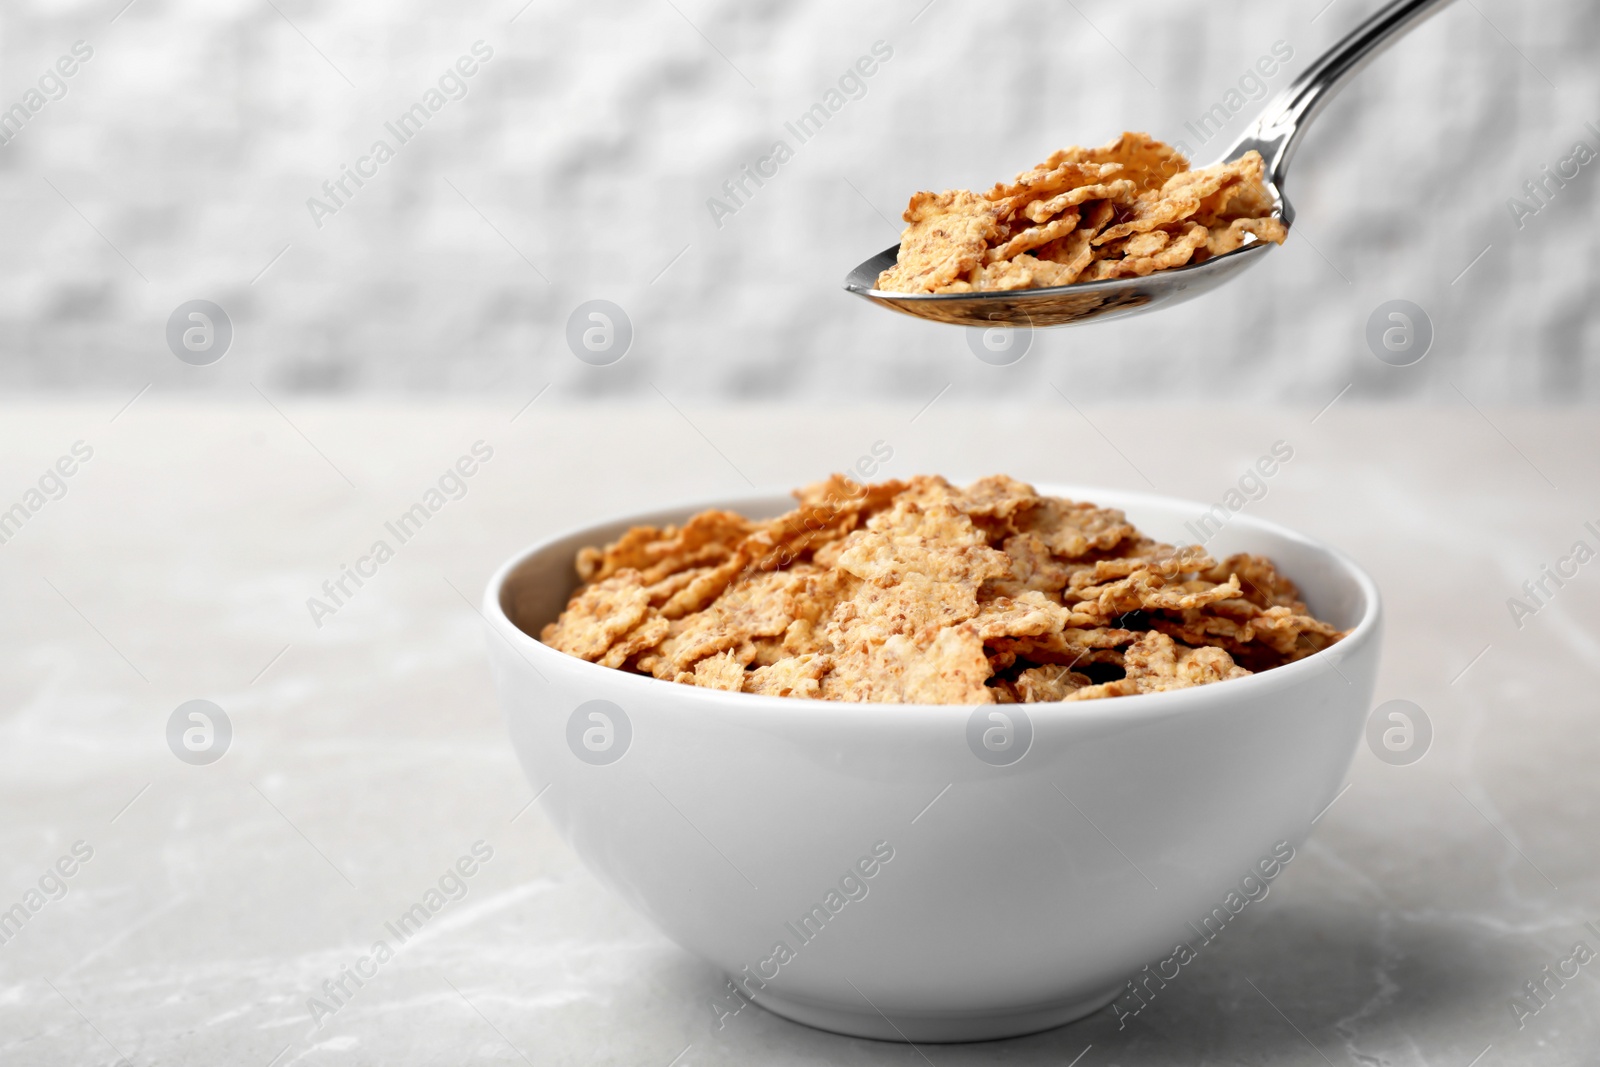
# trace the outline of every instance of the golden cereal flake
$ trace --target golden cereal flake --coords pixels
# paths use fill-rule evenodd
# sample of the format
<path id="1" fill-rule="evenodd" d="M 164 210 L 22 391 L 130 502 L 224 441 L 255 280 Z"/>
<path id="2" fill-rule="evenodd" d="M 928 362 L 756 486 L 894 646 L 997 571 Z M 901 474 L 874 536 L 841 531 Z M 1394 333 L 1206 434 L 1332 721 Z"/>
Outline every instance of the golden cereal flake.
<path id="1" fill-rule="evenodd" d="M 1166 195 L 1184 194 L 1198 196 L 1203 199 L 1217 198 L 1206 206 L 1213 211 L 1223 202 L 1216 194 L 1235 185 L 1262 185 L 1264 177 L 1264 164 L 1259 152 L 1252 150 L 1243 154 L 1236 160 L 1198 169 L 1175 175 L 1162 185 L 1161 190 Z"/>
<path id="2" fill-rule="evenodd" d="M 823 682 L 822 691 L 825 699 L 903 703 L 956 704 L 985 704 L 994 702 L 994 695 L 985 683 L 991 671 L 980 638 L 967 626 L 955 626 L 939 630 L 931 642 L 922 646 L 904 634 L 894 634 L 882 643 L 836 656 L 835 666 Z"/>
<path id="3" fill-rule="evenodd" d="M 1221 585 L 1203 581 L 1171 582 L 1152 570 L 1144 569 L 1117 581 L 1064 593 L 1064 602 L 1078 610 L 1080 604 L 1093 605 L 1106 617 L 1137 611 L 1163 610 L 1178 611 L 1200 608 L 1221 601 L 1238 598 L 1240 587 L 1236 577 Z"/>
<path id="4" fill-rule="evenodd" d="M 1130 679 L 1125 678 L 1081 688 L 1067 694 L 1063 699 L 1067 701 L 1081 701 L 1135 695 L 1139 693 L 1137 683 Z"/>
<path id="5" fill-rule="evenodd" d="M 1196 215 L 1208 225 L 1221 218 L 1254 217 L 1269 214 L 1273 206 L 1272 194 L 1266 185 L 1264 162 L 1258 151 L 1250 150 L 1234 161 L 1194 172 L 1169 184 L 1202 197 L 1202 204 Z"/>
<path id="6" fill-rule="evenodd" d="M 660 608 L 680 592 L 700 579 L 713 572 L 716 568 L 712 566 L 696 566 L 678 572 L 647 586 L 646 590 L 652 607 Z"/>
<path id="7" fill-rule="evenodd" d="M 1252 672 L 1236 665 L 1226 651 L 1213 647 L 1192 648 L 1178 645 L 1168 636 L 1157 631 L 1149 631 L 1128 647 L 1124 655 L 1125 678 L 1116 681 L 1079 689 L 1064 699 L 1079 700 L 1157 692 L 1193 687 L 1247 676 Z"/>
<path id="8" fill-rule="evenodd" d="M 1212 646 L 1225 650 L 1238 662 L 1256 671 L 1284 665 L 1315 653 L 1337 642 L 1346 633 L 1313 617 L 1296 613 L 1288 607 L 1257 608 L 1240 598 L 1211 605 L 1204 609 L 1159 615 L 1151 619 L 1152 627 L 1190 646 Z"/>
<path id="9" fill-rule="evenodd" d="M 1326 648 L 1344 636 L 1344 632 L 1310 616 L 1297 613 L 1288 607 L 1276 606 L 1262 611 L 1250 624 L 1255 633 L 1256 641 L 1267 645 L 1284 658 L 1284 662 L 1292 662 Z"/>
<path id="10" fill-rule="evenodd" d="M 959 509 L 971 517 L 1009 520 L 1014 514 L 1035 504 L 1040 498 L 1033 486 L 1004 475 L 993 475 L 978 480 L 961 490 L 955 502 Z"/>
<path id="11" fill-rule="evenodd" d="M 1061 271 L 1053 283 L 1059 285 L 1069 285 L 1079 280 L 1094 261 L 1096 250 L 1092 244 L 1093 230 L 1079 229 L 1038 249 L 1037 256 L 1041 261 L 1057 264 Z"/>
<path id="12" fill-rule="evenodd" d="M 835 544 L 869 516 L 885 508 L 903 488 L 903 483 L 893 481 L 867 486 L 856 484 L 838 473 L 826 481 L 810 486 L 796 493 L 798 507 L 762 525 L 739 546 L 740 553 L 757 569 L 768 570 L 785 567 L 795 562 L 814 558 L 816 553 Z"/>
<path id="13" fill-rule="evenodd" d="M 811 570 L 751 572 L 730 585 L 707 607 L 679 620 L 670 636 L 660 644 L 664 659 L 651 670 L 658 677 L 675 678 L 680 672 L 689 671 L 703 658 L 735 648 L 749 649 L 740 662 L 749 663 L 757 653 L 752 639 L 784 635 L 796 618 L 805 614 L 807 599 L 815 594 Z"/>
<path id="14" fill-rule="evenodd" d="M 865 529 L 850 534 L 838 556 L 837 567 L 857 577 L 881 585 L 890 585 L 915 572 L 940 581 L 977 583 L 989 578 L 1004 577 L 1010 570 L 1007 556 L 989 546 L 984 532 L 952 504 L 934 504 L 925 508 L 910 501 L 900 501 L 892 508 L 873 517 Z"/>
<path id="15" fill-rule="evenodd" d="M 646 619 L 615 642 L 596 662 L 605 667 L 620 668 L 631 657 L 655 648 L 669 635 L 671 627 L 670 621 L 657 615 Z"/>
<path id="16" fill-rule="evenodd" d="M 1022 253 L 1031 251 L 1057 238 L 1072 232 L 1080 221 L 1076 211 L 1034 226 L 1024 228 L 1007 238 L 1003 243 L 987 250 L 984 260 L 986 264 L 1011 259 Z"/>
<path id="17" fill-rule="evenodd" d="M 1133 181 L 1117 180 L 1106 183 L 1082 186 L 1057 194 L 1047 199 L 1030 201 L 1019 209 L 1018 215 L 1036 224 L 1044 222 L 1072 209 L 1080 209 L 1091 202 L 1130 203 L 1137 193 L 1137 187 Z M 1086 212 L 1078 210 L 1071 213 L 1082 220 Z"/>
<path id="18" fill-rule="evenodd" d="M 1157 631 L 1149 631 L 1131 645 L 1124 654 L 1124 664 L 1128 678 L 1138 686 L 1140 692 L 1155 692 L 1196 686 L 1246 676 L 1251 672 L 1235 665 L 1228 653 L 1219 648 L 1210 647 L 1196 648 L 1180 647 L 1168 636 Z"/>
<path id="19" fill-rule="evenodd" d="M 1061 665 L 1046 665 L 1027 669 L 1020 672 L 1014 684 L 1014 690 L 1019 702 L 1032 703 L 1062 701 L 1072 692 L 1092 686 L 1091 678 Z"/>
<path id="20" fill-rule="evenodd" d="M 1124 169 L 1120 163 L 1099 164 L 1062 161 L 1052 164 L 1048 162 L 1021 173 L 1010 183 L 997 183 L 985 196 L 1000 207 L 1001 217 L 1007 217 L 1033 203 L 1048 200 L 1079 189 L 1098 189 L 1121 177 Z"/>
<path id="21" fill-rule="evenodd" d="M 964 189 L 937 194 L 920 193 L 913 197 L 903 217 L 910 224 L 903 233 L 896 265 L 881 273 L 876 283 L 879 290 L 910 293 L 934 291 L 956 280 L 980 264 L 989 242 L 997 231 L 999 207 L 987 199 Z"/>
<path id="22" fill-rule="evenodd" d="M 695 577 L 673 593 L 658 609 L 661 615 L 669 619 L 678 619 L 704 609 L 725 592 L 731 582 L 746 569 L 746 559 L 740 555 L 734 555 L 721 565 L 697 570 Z"/>
<path id="23" fill-rule="evenodd" d="M 1287 240 L 1288 230 L 1279 219 L 1271 217 L 1233 219 L 1227 223 L 1209 226 L 1205 250 L 1209 255 L 1222 255 L 1236 250 L 1246 244 L 1248 238 L 1253 237 L 1259 241 L 1282 244 Z"/>
<path id="24" fill-rule="evenodd" d="M 642 620 L 649 609 L 649 595 L 640 583 L 640 574 L 634 570 L 622 570 L 604 580 L 581 589 L 554 623 L 549 624 L 541 631 L 540 638 L 547 645 L 582 659 L 593 660 L 600 658 L 618 638 L 629 631 Z"/>
<path id="25" fill-rule="evenodd" d="M 1039 591 L 1025 591 L 1014 597 L 1000 596 L 980 603 L 978 614 L 974 617 L 973 626 L 980 637 L 986 642 L 1005 637 L 1035 636 L 1064 630 L 1071 612 Z"/>
<path id="26" fill-rule="evenodd" d="M 1120 166 L 1119 176 L 1134 182 L 1139 191 L 1160 188 L 1175 175 L 1188 171 L 1189 164 L 1186 158 L 1174 148 L 1143 133 L 1129 131 L 1100 148 L 1071 148 L 1052 155 L 1051 159 L 1101 165 L 1114 164 Z"/>
<path id="27" fill-rule="evenodd" d="M 910 572 L 900 581 L 886 586 L 871 582 L 859 582 L 852 595 L 837 605 L 823 631 L 828 645 L 839 655 L 882 643 L 892 636 L 904 636 L 923 643 L 930 642 L 939 631 L 974 618 L 978 611 L 975 582 L 934 580 L 923 573 Z"/>
<path id="28" fill-rule="evenodd" d="M 1072 574 L 1068 588 L 1076 593 L 1090 586 L 1128 577 L 1143 570 L 1167 579 L 1173 579 L 1188 573 L 1197 573 L 1214 566 L 1214 562 L 1198 545 L 1175 549 L 1169 545 L 1152 542 L 1134 543 L 1125 541 L 1119 548 L 1128 554 L 1097 560 Z M 1227 573 L 1214 577 L 1208 573 L 1200 575 L 1216 583 L 1227 582 Z"/>
<path id="29" fill-rule="evenodd" d="M 836 473 L 826 480 L 795 491 L 794 495 L 801 508 L 820 508 L 829 513 L 840 514 L 851 512 L 870 515 L 882 510 L 905 490 L 907 483 L 895 480 L 871 484 L 858 483 L 841 474 Z"/>
<path id="30" fill-rule="evenodd" d="M 1181 222 L 1201 208 L 1201 197 L 1190 194 L 1167 195 L 1164 191 L 1151 191 L 1140 194 L 1130 209 L 1120 212 L 1116 223 L 1099 232 L 1091 242 L 1098 247 L 1132 234 L 1138 234 Z"/>
<path id="31" fill-rule="evenodd" d="M 1159 230 L 1133 236 L 1125 239 L 1118 250 L 1126 258 L 1140 258 L 1154 256 L 1168 246 L 1172 235 L 1167 231 Z"/>
<path id="32" fill-rule="evenodd" d="M 761 695 L 821 699 L 821 679 L 832 667 L 832 658 L 823 654 L 808 653 L 782 659 L 768 666 L 760 667 L 744 674 L 744 692 Z"/>
<path id="33" fill-rule="evenodd" d="M 1072 265 L 1053 263 L 1025 253 L 1008 260 L 986 264 L 977 271 L 972 281 L 959 284 L 953 291 L 991 291 L 1033 288 L 1047 288 L 1072 284 L 1078 278 L 1079 270 Z"/>
<path id="34" fill-rule="evenodd" d="M 1053 556 L 1045 543 L 1037 534 L 1026 533 L 1007 536 L 1001 546 L 1011 561 L 1011 571 L 1006 577 L 988 580 L 982 588 L 995 594 L 1015 597 L 1027 591 L 1035 591 L 1053 595 L 1059 595 L 1070 579 L 1068 567 Z"/>
<path id="35" fill-rule="evenodd" d="M 1136 276 L 1142 277 L 1158 271 L 1172 269 L 1185 265 L 1198 250 L 1205 247 L 1209 238 L 1209 230 L 1196 223 L 1190 223 L 1184 232 L 1175 239 L 1165 231 L 1141 234 L 1129 240 L 1123 259 L 1113 260 L 1102 259 L 1094 263 L 1087 277 L 1091 280 Z"/>
<path id="36" fill-rule="evenodd" d="M 696 514 L 681 527 L 669 526 L 662 529 L 646 526 L 632 528 L 618 541 L 602 550 L 586 549 L 578 554 L 579 577 L 588 582 L 604 580 L 624 568 L 640 571 L 643 585 L 653 584 L 685 568 L 699 564 L 722 562 L 755 526 L 750 521 L 734 513 L 720 510 L 712 510 Z"/>
<path id="37" fill-rule="evenodd" d="M 1027 637 L 993 639 L 990 643 L 997 651 L 1013 653 L 1014 659 L 1023 659 L 1034 663 L 1073 665 L 1095 663 L 1110 663 L 1121 666 L 1122 657 L 1120 648 L 1129 644 L 1138 636 L 1134 631 L 1112 627 L 1095 627 L 1067 626 L 1058 631 Z"/>
<path id="38" fill-rule="evenodd" d="M 1200 576 L 1212 581 L 1221 581 L 1228 575 L 1237 575 L 1243 587 L 1242 597 L 1262 609 L 1279 606 L 1291 608 L 1296 614 L 1308 614 L 1308 610 L 1302 601 L 1297 585 L 1279 573 L 1273 563 L 1264 556 L 1240 553 L 1230 556 L 1219 563 L 1210 563 L 1201 571 Z"/>
<path id="39" fill-rule="evenodd" d="M 745 666 L 730 652 L 723 652 L 698 661 L 690 675 L 690 684 L 732 692 L 742 691 L 746 678 Z"/>
<path id="40" fill-rule="evenodd" d="M 1236 619 L 1215 613 L 1215 604 L 1206 609 L 1160 613 L 1151 619 L 1150 623 L 1153 628 L 1187 645 L 1219 647 L 1234 653 L 1254 640 L 1255 630 L 1250 621 Z"/>
<path id="41" fill-rule="evenodd" d="M 1032 533 L 1038 536 L 1056 556 L 1068 559 L 1078 558 L 1092 551 L 1107 551 L 1138 533 L 1120 510 L 1100 508 L 1088 503 L 1078 503 L 1052 498 L 1042 498 L 1037 505 L 1018 517 L 1016 528 L 1019 533 Z"/>

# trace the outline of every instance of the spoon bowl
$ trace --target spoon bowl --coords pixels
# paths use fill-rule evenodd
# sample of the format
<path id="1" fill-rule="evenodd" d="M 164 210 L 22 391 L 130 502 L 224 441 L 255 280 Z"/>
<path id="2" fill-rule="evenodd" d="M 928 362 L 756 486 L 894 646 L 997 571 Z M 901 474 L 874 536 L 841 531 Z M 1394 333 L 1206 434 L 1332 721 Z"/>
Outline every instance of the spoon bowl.
<path id="1" fill-rule="evenodd" d="M 1237 250 L 1198 263 L 1136 277 L 1091 281 L 1056 287 L 945 293 L 900 293 L 876 289 L 878 276 L 897 261 L 899 244 L 859 264 L 846 278 L 845 289 L 874 303 L 911 316 L 949 324 L 976 327 L 1043 328 L 1128 316 L 1171 306 L 1212 290 L 1261 260 L 1273 244 L 1253 239 Z M 1295 214 L 1282 189 L 1289 161 L 1310 121 L 1340 87 L 1392 42 L 1451 0 L 1393 0 L 1333 46 L 1270 102 L 1219 162 L 1232 162 L 1250 150 L 1259 151 L 1265 164 L 1265 186 L 1273 201 L 1272 215 L 1290 230 Z"/>
<path id="2" fill-rule="evenodd" d="M 1229 253 L 1195 264 L 1138 277 L 1086 282 L 1057 287 L 953 293 L 904 293 L 876 290 L 877 277 L 897 261 L 898 244 L 859 265 L 849 275 L 844 288 L 875 303 L 915 317 L 962 326 L 1036 328 L 1063 326 L 1091 320 L 1124 317 L 1180 303 L 1213 289 L 1261 260 L 1274 243 L 1255 241 Z"/>

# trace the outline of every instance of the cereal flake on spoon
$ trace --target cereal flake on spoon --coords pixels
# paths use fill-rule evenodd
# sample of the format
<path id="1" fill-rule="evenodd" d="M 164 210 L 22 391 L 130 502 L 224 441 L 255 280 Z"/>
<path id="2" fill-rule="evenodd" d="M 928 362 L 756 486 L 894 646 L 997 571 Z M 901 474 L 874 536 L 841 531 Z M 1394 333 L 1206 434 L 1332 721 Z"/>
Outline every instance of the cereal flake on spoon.
<path id="1" fill-rule="evenodd" d="M 1065 286 L 1078 282 L 1144 276 L 1231 252 L 1252 241 L 1284 242 L 1288 228 L 1273 214 L 1274 198 L 1265 185 L 1263 157 L 1250 150 L 1233 161 L 1193 170 L 1179 151 L 1142 133 L 1129 132 L 1099 149 L 1073 147 L 1054 152 L 1045 162 L 982 195 L 965 190 L 915 193 L 903 216 L 906 223 L 896 264 L 879 275 L 878 290 L 905 293 L 952 293 Z"/>

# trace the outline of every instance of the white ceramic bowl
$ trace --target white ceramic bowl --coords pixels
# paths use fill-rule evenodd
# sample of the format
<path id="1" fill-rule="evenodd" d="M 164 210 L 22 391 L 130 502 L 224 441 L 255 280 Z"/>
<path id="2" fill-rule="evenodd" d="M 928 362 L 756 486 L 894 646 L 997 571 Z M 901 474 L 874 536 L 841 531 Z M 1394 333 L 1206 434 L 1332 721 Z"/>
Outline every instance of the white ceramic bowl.
<path id="1" fill-rule="evenodd" d="M 1130 995 L 1129 978 L 1182 970 L 1173 948 L 1184 940 L 1193 951 L 1279 868 L 1272 860 L 1301 841 L 1340 787 L 1369 710 L 1379 656 L 1380 604 L 1373 582 L 1344 555 L 1285 529 L 1240 513 L 1207 546 L 1216 557 L 1242 550 L 1266 554 L 1298 583 L 1316 615 L 1354 632 L 1332 649 L 1252 677 L 1187 690 L 1090 702 L 999 707 L 849 704 L 735 694 L 670 683 L 593 665 L 550 649 L 529 636 L 557 615 L 577 583 L 572 563 L 578 547 L 610 541 L 632 524 L 676 522 L 705 507 L 726 507 L 760 518 L 789 508 L 787 495 L 767 494 L 707 502 L 598 524 L 543 541 L 506 563 L 490 582 L 484 604 L 493 672 L 516 750 L 547 815 L 595 874 L 678 943 L 729 973 L 759 1005 L 800 1022 L 857 1036 L 910 1041 L 978 1040 L 1023 1034 L 1065 1023 Z M 1204 506 L 1179 500 L 1090 488 L 1042 486 L 1040 491 L 1124 509 L 1141 531 L 1177 543 Z M 743 1003 L 731 991 L 714 1011 L 731 1013 Z"/>

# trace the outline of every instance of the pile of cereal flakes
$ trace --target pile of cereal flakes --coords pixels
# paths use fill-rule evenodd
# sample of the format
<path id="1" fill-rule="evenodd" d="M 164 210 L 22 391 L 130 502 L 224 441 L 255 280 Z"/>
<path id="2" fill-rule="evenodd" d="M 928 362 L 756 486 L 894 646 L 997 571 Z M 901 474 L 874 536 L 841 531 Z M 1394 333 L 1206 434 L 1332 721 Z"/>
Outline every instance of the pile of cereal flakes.
<path id="1" fill-rule="evenodd" d="M 878 290 L 905 293 L 950 293 L 1062 286 L 1079 282 L 1148 275 L 1236 250 L 1253 239 L 1283 244 L 1288 230 L 1273 214 L 1275 199 L 1265 184 L 1262 156 L 1252 149 L 1233 162 L 1193 170 L 1180 152 L 1141 133 L 1128 133 L 1098 150 L 1075 147 L 1055 152 L 1043 163 L 982 195 L 965 190 L 915 193 L 902 217 L 910 225 L 903 233 L 896 265 L 879 275 Z"/>
<path id="2" fill-rule="evenodd" d="M 797 491 L 798 509 L 761 522 L 723 510 L 702 511 L 680 526 L 636 527 L 605 548 L 584 548 L 576 559 L 582 585 L 540 639 L 555 649 L 599 664 L 687 684 L 757 694 L 850 701 L 974 704 L 1094 699 L 1182 688 L 1235 678 L 1300 659 L 1337 642 L 1345 633 L 1310 616 L 1294 585 L 1261 556 L 1237 555 L 1217 563 L 1196 546 L 1177 548 L 1144 538 L 1118 511 L 1046 496 L 1007 476 L 988 477 L 960 490 L 936 475 L 862 486 L 838 476 Z"/>

